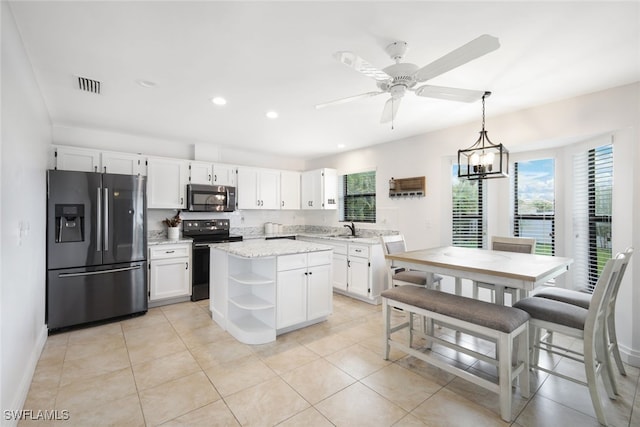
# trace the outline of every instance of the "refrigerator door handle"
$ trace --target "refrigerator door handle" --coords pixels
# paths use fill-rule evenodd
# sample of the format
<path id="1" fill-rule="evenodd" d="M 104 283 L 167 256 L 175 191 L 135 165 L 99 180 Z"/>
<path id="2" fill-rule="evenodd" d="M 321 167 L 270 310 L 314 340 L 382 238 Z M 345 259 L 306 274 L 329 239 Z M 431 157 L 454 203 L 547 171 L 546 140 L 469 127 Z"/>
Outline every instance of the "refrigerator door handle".
<path id="1" fill-rule="evenodd" d="M 96 251 L 101 253 L 102 247 L 102 205 L 101 188 L 98 187 L 97 190 L 96 226 Z"/>
<path id="2" fill-rule="evenodd" d="M 70 273 L 61 273 L 57 276 L 61 278 L 71 277 L 90 276 L 94 275 L 107 274 L 118 272 L 128 271 L 140 269 L 143 266 L 139 265 L 135 265 L 135 266 L 119 268 L 107 270 L 96 271 L 92 272 Z"/>
<path id="3" fill-rule="evenodd" d="M 103 242 L 104 240 L 103 248 L 105 252 L 109 250 L 109 189 L 104 187 L 103 191 L 104 195 L 103 196 L 104 220 L 104 233 Z"/>

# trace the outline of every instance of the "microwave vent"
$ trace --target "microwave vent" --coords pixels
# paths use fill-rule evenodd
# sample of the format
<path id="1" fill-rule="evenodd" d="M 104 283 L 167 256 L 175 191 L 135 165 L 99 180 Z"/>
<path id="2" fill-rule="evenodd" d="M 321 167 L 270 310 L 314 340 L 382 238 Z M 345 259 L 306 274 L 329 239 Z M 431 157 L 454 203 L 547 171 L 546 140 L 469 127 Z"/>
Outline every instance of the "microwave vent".
<path id="1" fill-rule="evenodd" d="M 392 177 L 389 181 L 389 197 L 393 198 L 400 197 L 421 197 L 426 195 L 426 180 L 425 175 L 421 177 L 416 177 L 396 179 Z"/>

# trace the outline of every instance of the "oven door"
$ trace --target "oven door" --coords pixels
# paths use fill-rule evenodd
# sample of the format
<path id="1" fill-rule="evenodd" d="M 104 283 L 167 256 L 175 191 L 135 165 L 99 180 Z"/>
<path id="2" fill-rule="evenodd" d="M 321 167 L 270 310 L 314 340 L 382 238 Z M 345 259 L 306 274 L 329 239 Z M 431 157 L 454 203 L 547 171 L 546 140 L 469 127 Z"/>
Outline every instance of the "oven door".
<path id="1" fill-rule="evenodd" d="M 210 249 L 207 243 L 194 243 L 192 255 L 193 256 L 192 267 L 192 293 L 191 300 L 196 301 L 210 298 L 209 297 L 209 284 L 210 270 L 209 266 L 210 260 Z"/>

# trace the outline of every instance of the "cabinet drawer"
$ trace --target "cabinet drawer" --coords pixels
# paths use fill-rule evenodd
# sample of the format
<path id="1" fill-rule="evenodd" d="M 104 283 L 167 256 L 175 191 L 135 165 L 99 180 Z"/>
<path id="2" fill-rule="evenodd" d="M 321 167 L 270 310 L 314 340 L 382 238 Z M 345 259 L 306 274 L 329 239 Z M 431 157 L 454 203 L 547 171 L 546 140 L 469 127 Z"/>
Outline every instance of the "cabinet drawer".
<path id="1" fill-rule="evenodd" d="M 321 251 L 319 252 L 312 252 L 308 253 L 308 267 L 330 264 L 333 262 L 333 256 L 331 251 Z"/>
<path id="2" fill-rule="evenodd" d="M 299 254 L 286 255 L 278 256 L 277 265 L 277 270 L 282 271 L 302 268 L 306 268 L 307 264 L 307 253 L 303 253 Z"/>
<path id="3" fill-rule="evenodd" d="M 369 256 L 369 246 L 365 245 L 349 244 L 349 256 L 361 257 L 368 258 Z"/>
<path id="4" fill-rule="evenodd" d="M 190 254 L 191 245 L 157 245 L 149 248 L 149 260 L 168 258 L 183 257 L 188 257 Z"/>
<path id="5" fill-rule="evenodd" d="M 334 253 L 338 254 L 342 254 L 346 255 L 347 254 L 347 250 L 348 244 L 346 243 L 339 243 L 329 242 L 325 240 L 320 243 L 325 244 L 329 246 L 332 246 L 333 248 Z"/>

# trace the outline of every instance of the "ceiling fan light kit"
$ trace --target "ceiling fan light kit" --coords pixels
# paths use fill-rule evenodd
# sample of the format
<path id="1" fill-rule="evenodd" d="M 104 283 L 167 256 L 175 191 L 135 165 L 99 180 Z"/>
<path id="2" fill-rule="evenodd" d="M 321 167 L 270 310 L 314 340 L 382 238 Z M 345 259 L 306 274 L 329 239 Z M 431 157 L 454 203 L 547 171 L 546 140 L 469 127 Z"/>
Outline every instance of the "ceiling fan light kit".
<path id="1" fill-rule="evenodd" d="M 485 34 L 452 51 L 422 68 L 414 64 L 401 62 L 408 49 L 408 44 L 403 41 L 397 41 L 388 45 L 385 50 L 388 55 L 395 63 L 381 70 L 377 68 L 353 52 L 345 51 L 336 52 L 333 57 L 341 63 L 366 76 L 375 80 L 379 91 L 366 93 L 336 100 L 316 105 L 317 109 L 349 102 L 360 99 L 387 93 L 391 96 L 385 104 L 380 122 L 385 123 L 395 120 L 401 99 L 407 91 L 412 91 L 418 96 L 462 102 L 474 102 L 483 96 L 484 91 L 428 85 L 418 85 L 499 48 L 499 40 L 495 37 Z"/>
<path id="2" fill-rule="evenodd" d="M 485 129 L 485 98 L 491 95 L 491 92 L 485 92 L 482 98 L 482 128 L 479 139 L 469 148 L 458 150 L 458 177 L 470 180 L 479 180 L 483 179 L 508 177 L 509 151 L 501 144 L 495 144 L 491 142 Z"/>

